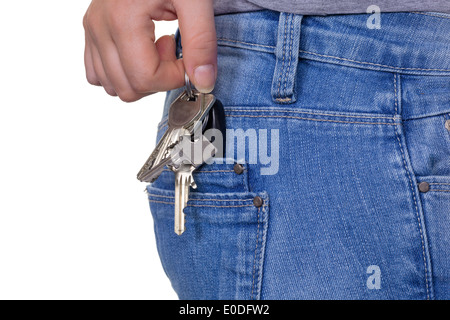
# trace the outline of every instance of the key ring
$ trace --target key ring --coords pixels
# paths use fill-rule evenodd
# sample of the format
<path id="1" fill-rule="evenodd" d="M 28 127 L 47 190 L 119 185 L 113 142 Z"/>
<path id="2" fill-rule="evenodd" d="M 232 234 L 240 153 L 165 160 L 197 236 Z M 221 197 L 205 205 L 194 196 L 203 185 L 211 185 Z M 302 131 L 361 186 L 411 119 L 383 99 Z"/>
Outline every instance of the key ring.
<path id="1" fill-rule="evenodd" d="M 186 72 L 185 73 L 185 86 L 187 95 L 189 99 L 194 99 L 194 92 L 193 92 L 191 83 L 188 76 Z"/>

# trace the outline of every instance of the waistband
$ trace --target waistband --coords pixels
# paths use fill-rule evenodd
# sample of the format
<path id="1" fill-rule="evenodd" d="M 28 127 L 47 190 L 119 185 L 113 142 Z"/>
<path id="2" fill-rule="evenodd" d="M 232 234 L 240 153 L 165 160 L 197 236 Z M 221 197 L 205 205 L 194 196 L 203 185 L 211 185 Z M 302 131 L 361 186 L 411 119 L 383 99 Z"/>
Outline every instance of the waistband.
<path id="1" fill-rule="evenodd" d="M 277 54 L 280 41 L 280 34 L 288 37 L 298 31 L 300 39 L 297 46 L 286 47 L 286 50 L 298 50 L 298 58 L 308 59 L 374 70 L 408 74 L 429 75 L 450 75 L 450 14 L 427 12 L 395 13 L 382 13 L 375 17 L 370 14 L 361 14 L 325 16 L 302 16 L 266 10 L 262 11 L 215 16 L 218 45 L 237 47 Z M 372 26 L 373 19 L 378 19 L 376 28 Z M 280 19 L 280 14 L 292 19 Z M 296 26 L 295 20 L 300 21 L 301 27 Z M 284 32 L 280 33 L 278 28 L 283 28 Z M 285 39 L 288 44 L 290 39 Z"/>

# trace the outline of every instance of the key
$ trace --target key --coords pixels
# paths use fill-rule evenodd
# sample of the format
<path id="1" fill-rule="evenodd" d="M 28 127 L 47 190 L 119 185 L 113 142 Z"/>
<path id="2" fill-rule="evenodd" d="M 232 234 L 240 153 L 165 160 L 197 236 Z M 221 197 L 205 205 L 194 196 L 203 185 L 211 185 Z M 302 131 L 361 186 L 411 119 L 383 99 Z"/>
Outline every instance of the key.
<path id="1" fill-rule="evenodd" d="M 185 230 L 185 215 L 183 211 L 187 204 L 189 197 L 190 186 L 196 188 L 192 173 L 196 168 L 188 164 L 182 164 L 175 172 L 175 212 L 174 227 L 176 235 L 181 235 Z"/>
<path id="2" fill-rule="evenodd" d="M 195 188 L 197 187 L 193 177 L 193 172 L 211 157 L 217 155 L 223 158 L 225 143 L 225 116 L 222 104 L 211 94 L 202 94 L 192 90 L 189 80 L 186 74 L 186 90 L 178 96 L 169 109 L 168 129 L 161 139 L 147 161 L 138 173 L 138 180 L 148 182 L 154 182 L 166 166 L 175 173 L 175 205 L 174 228 L 176 234 L 181 235 L 185 230 L 185 217 L 184 210 L 189 199 L 190 187 Z M 207 138 L 203 133 L 208 129 L 217 129 L 222 133 L 222 140 L 211 137 Z"/>
<path id="3" fill-rule="evenodd" d="M 148 159 L 137 175 L 138 180 L 145 182 L 154 182 L 159 176 L 165 166 L 170 164 L 173 161 L 169 155 L 169 150 L 178 143 L 181 136 L 190 135 L 199 130 L 198 126 L 203 124 L 208 115 L 208 113 L 215 101 L 215 97 L 211 94 L 204 94 L 194 91 L 192 98 L 189 98 L 188 91 L 183 91 L 172 104 L 169 110 L 168 123 L 168 128 L 165 133 Z"/>
<path id="4" fill-rule="evenodd" d="M 185 230 L 185 218 L 184 209 L 187 205 L 189 199 L 190 187 L 197 188 L 195 181 L 193 177 L 193 172 L 201 165 L 212 157 L 218 152 L 218 148 L 203 135 L 199 137 L 187 136 L 188 135 L 182 137 L 179 142 L 171 151 L 171 157 L 174 162 L 168 166 L 175 172 L 175 206 L 174 227 L 176 235 L 181 235 Z M 180 151 L 183 154 L 180 156 Z"/>

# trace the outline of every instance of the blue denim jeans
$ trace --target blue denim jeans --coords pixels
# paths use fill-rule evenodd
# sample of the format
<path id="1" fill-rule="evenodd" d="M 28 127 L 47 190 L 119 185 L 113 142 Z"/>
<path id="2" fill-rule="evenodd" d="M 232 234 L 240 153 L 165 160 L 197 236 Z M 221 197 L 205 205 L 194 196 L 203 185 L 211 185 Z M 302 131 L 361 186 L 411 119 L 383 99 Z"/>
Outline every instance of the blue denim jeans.
<path id="1" fill-rule="evenodd" d="M 450 15 L 435 13 L 382 13 L 380 29 L 367 27 L 368 15 L 304 16 L 266 11 L 216 16 L 218 40 L 218 79 L 213 93 L 225 106 L 227 128 L 244 132 L 245 152 L 237 152 L 238 138 L 227 139 L 226 161 L 204 165 L 193 175 L 199 188 L 192 190 L 186 213 L 186 232 L 178 237 L 174 232 L 174 174 L 166 169 L 157 181 L 147 187 L 159 254 L 164 269 L 180 299 L 450 299 Z M 158 135 L 158 140 L 166 129 L 168 107 L 183 88 L 168 92 Z M 260 149 L 279 158 L 270 163 L 259 153 Z M 237 162 L 242 164 L 242 170 L 234 170 Z M 180 53 L 180 37 L 177 33 L 178 49 Z"/>

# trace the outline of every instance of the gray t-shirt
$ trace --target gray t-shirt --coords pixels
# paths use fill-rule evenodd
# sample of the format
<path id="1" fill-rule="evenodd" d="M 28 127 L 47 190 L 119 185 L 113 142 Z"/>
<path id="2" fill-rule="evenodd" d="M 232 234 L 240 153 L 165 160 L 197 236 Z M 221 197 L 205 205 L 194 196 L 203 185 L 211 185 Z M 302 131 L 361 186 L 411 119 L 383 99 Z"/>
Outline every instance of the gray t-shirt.
<path id="1" fill-rule="evenodd" d="M 214 0 L 214 9 L 216 15 L 236 12 L 242 12 L 255 11 L 265 9 L 308 15 L 322 15 L 339 14 L 362 13 L 367 13 L 367 8 L 372 5 L 376 5 L 380 8 L 380 12 L 399 12 L 426 11 L 450 13 L 450 0 L 350 0 L 336 0 L 332 1 L 322 0 L 232 0 Z"/>

